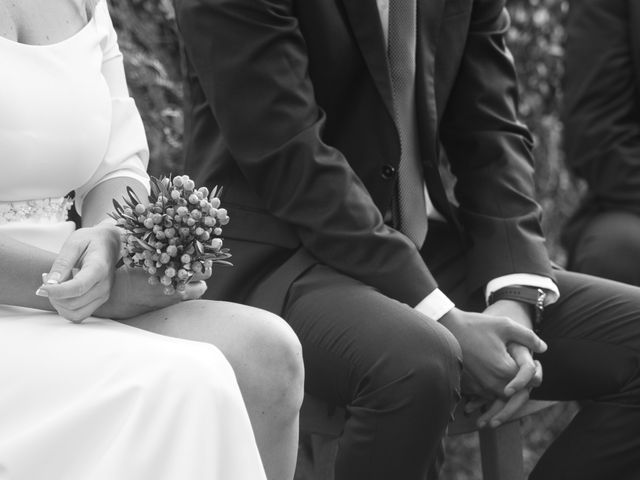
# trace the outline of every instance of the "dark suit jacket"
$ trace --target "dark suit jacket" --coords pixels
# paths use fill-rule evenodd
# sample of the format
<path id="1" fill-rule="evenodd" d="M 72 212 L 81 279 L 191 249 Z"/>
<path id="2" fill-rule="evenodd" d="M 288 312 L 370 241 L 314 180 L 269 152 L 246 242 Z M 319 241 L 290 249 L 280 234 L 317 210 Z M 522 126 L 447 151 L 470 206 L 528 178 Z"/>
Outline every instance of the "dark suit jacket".
<path id="1" fill-rule="evenodd" d="M 571 4 L 567 27 L 566 68 L 564 82 L 564 119 L 566 161 L 575 174 L 586 180 L 589 190 L 584 204 L 570 222 L 564 236 L 569 248 L 580 233 L 583 224 L 600 211 L 620 209 L 640 213 L 640 3 L 636 0 L 573 0 Z"/>
<path id="2" fill-rule="evenodd" d="M 224 199 L 232 218 L 224 234 L 234 248 L 234 268 L 213 274 L 213 291 L 228 299 L 246 301 L 277 311 L 292 279 L 315 261 L 322 262 L 361 281 L 402 302 L 414 306 L 437 285 L 415 246 L 402 234 L 383 222 L 383 213 L 390 209 L 400 154 L 383 33 L 375 0 L 175 0 L 178 26 L 185 43 L 187 76 L 186 143 L 186 168 L 200 183 L 225 185 Z M 516 83 L 511 56 L 505 48 L 503 36 L 510 24 L 502 0 L 418 0 L 418 26 L 416 95 L 423 166 L 429 190 L 440 210 L 458 225 L 470 243 L 468 288 L 475 291 L 497 276 L 521 271 L 552 276 L 539 222 L 540 209 L 533 199 L 531 140 L 527 129 L 516 120 Z M 445 149 L 457 179 L 458 209 L 454 211 L 446 202 L 438 170 L 440 144 Z M 278 300 L 251 300 L 233 293 L 248 288 L 248 294 L 266 292 Z"/>

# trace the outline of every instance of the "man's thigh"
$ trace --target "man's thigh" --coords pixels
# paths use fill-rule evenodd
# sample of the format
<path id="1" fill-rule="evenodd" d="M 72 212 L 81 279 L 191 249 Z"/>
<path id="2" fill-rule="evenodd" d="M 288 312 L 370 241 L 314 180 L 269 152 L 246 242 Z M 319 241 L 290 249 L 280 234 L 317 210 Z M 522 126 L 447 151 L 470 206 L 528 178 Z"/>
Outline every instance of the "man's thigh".
<path id="1" fill-rule="evenodd" d="M 351 403 L 366 383 L 366 390 L 382 389 L 422 367 L 451 372 L 451 384 L 443 387 L 457 390 L 460 365 L 460 351 L 456 340 L 443 326 L 428 319 L 407 305 L 385 296 L 373 288 L 322 265 L 316 265 L 293 284 L 289 292 L 283 315 L 297 334 L 302 344 L 305 361 L 307 391 L 333 403 L 343 405 Z"/>
<path id="2" fill-rule="evenodd" d="M 542 386 L 534 391 L 535 397 L 559 399 L 598 399 L 604 401 L 637 401 L 639 385 L 638 372 L 640 365 L 640 288 L 600 278 L 567 271 L 557 271 L 556 276 L 561 299 L 546 308 L 540 335 L 549 345 L 548 351 L 539 356 L 543 366 L 544 378 Z"/>
<path id="3" fill-rule="evenodd" d="M 571 255 L 571 269 L 576 271 L 623 282 L 635 285 L 640 285 L 640 216 L 634 213 L 619 211 L 617 212 L 604 212 L 593 217 L 585 227 L 576 243 Z"/>

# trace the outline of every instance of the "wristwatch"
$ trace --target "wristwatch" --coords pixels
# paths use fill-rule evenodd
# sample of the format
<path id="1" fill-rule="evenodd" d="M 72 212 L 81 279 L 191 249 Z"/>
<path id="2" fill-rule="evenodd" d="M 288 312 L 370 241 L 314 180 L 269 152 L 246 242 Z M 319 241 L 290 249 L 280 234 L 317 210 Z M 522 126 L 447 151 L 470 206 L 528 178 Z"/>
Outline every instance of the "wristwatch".
<path id="1" fill-rule="evenodd" d="M 487 303 L 492 304 L 499 300 L 513 300 L 518 301 L 532 305 L 533 311 L 533 319 L 534 329 L 538 328 L 542 320 L 542 316 L 544 309 L 544 304 L 547 294 L 543 289 L 530 286 L 523 286 L 518 285 L 505 287 L 492 292 Z"/>

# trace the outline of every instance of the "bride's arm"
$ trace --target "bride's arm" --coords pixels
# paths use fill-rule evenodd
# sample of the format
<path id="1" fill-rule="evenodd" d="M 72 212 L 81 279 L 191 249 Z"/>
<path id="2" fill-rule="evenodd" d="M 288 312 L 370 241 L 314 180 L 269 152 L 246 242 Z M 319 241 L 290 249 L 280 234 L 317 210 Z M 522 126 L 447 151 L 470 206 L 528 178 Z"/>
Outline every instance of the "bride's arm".
<path id="1" fill-rule="evenodd" d="M 34 295 L 36 291 L 42 282 L 41 276 L 43 272 L 48 272 L 55 258 L 53 253 L 23 243 L 0 233 L 0 304 L 11 305 L 50 310 L 54 310 L 47 299 Z"/>
<path id="2" fill-rule="evenodd" d="M 82 218 L 82 227 L 95 225 L 107 218 L 107 213 L 113 211 L 112 198 L 121 201 L 126 194 L 126 187 L 131 186 L 141 199 L 146 199 L 149 191 L 149 178 L 146 170 L 149 157 L 148 145 L 141 117 L 133 99 L 130 95 L 127 86 L 122 54 L 118 46 L 117 37 L 110 18 L 106 2 L 100 2 L 96 7 L 96 21 L 104 36 L 104 40 L 101 44 L 103 57 L 101 71 L 109 90 L 111 101 L 111 130 L 108 146 L 101 164 L 92 177 L 83 185 L 76 189 L 76 207 Z"/>
<path id="3" fill-rule="evenodd" d="M 114 212 L 113 199 L 123 203 L 122 198 L 128 198 L 126 188 L 131 187 L 138 197 L 143 200 L 147 198 L 148 194 L 147 188 L 139 181 L 134 179 L 122 177 L 117 177 L 98 184 L 85 196 L 82 217 L 82 228 L 91 227 L 105 221 L 112 221 L 111 217 L 108 216 L 108 212 Z"/>

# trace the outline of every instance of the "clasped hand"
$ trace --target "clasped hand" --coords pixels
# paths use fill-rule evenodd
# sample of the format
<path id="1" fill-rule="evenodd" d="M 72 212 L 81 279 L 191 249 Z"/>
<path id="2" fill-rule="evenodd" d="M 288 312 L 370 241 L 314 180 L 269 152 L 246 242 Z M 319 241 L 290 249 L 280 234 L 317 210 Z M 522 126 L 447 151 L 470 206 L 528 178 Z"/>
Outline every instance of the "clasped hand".
<path id="1" fill-rule="evenodd" d="M 126 267 L 115 268 L 120 255 L 120 232 L 116 227 L 106 222 L 93 227 L 78 229 L 68 238 L 54 262 L 48 274 L 43 275 L 43 284 L 38 290 L 38 295 L 47 296 L 54 309 L 63 317 L 73 322 L 80 322 L 92 315 L 105 318 L 122 319 L 128 318 L 177 303 L 183 300 L 199 298 L 206 290 L 205 280 L 212 272 L 207 272 L 188 284 L 186 290 L 172 295 L 165 295 L 159 285 L 149 285 L 147 274 L 138 269 L 130 269 Z"/>
<path id="2" fill-rule="evenodd" d="M 482 427 L 488 424 L 495 427 L 507 420 L 528 401 L 531 389 L 540 385 L 542 381 L 542 368 L 540 362 L 533 359 L 533 353 L 543 353 L 548 346 L 532 331 L 528 306 L 515 301 L 501 300 L 490 306 L 482 313 L 465 312 L 455 308 L 441 319 L 441 323 L 449 329 L 457 339 L 463 352 L 464 368 L 462 378 L 462 392 L 471 399 L 464 408 L 469 413 L 480 408 L 486 409 L 478 419 L 478 426 Z"/>

